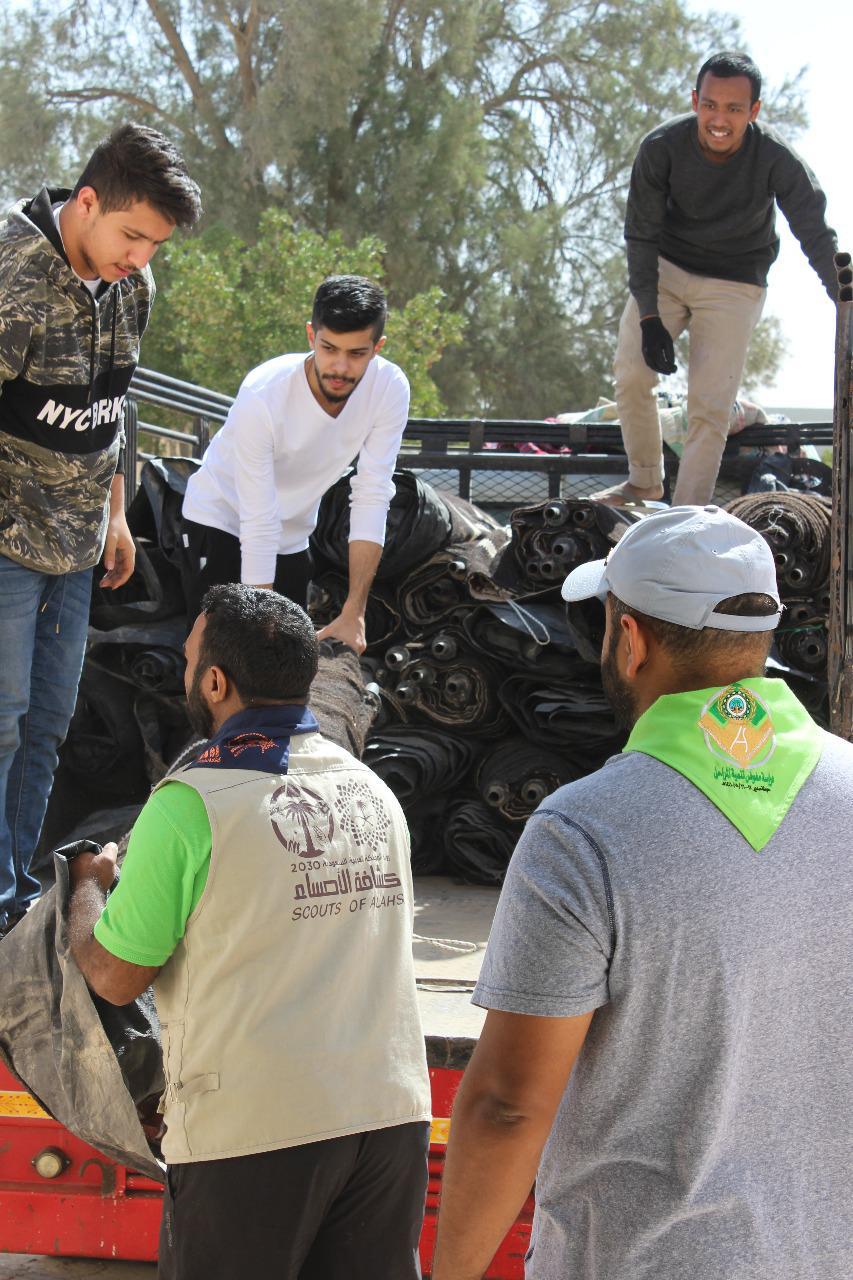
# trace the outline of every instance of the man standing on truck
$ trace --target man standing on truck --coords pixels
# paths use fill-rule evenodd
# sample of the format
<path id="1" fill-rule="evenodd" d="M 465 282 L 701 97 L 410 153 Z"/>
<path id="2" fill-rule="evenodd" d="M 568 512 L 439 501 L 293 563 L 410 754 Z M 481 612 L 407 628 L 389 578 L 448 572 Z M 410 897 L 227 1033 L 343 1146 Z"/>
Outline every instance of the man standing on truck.
<path id="1" fill-rule="evenodd" d="M 711 501 L 751 335 L 765 305 L 767 272 L 779 253 L 774 204 L 778 204 L 833 303 L 837 299 L 836 236 L 825 220 L 826 199 L 812 171 L 773 128 L 759 123 L 761 75 L 753 60 L 743 53 L 719 52 L 702 64 L 692 96 L 692 112 L 660 125 L 643 139 L 632 167 L 625 226 L 630 296 L 621 319 L 614 367 L 616 400 L 629 467 L 629 479 L 594 496 L 613 505 L 663 497 L 663 468 L 661 432 L 654 389 L 659 375 L 675 373 L 674 340 L 686 329 L 691 337 L 688 382 L 688 434 L 680 463 L 673 501 L 677 505 Z"/>
<path id="2" fill-rule="evenodd" d="M 176 226 L 192 226 L 200 214 L 199 191 L 170 141 L 152 129 L 128 123 L 115 129 L 93 152 L 73 191 L 47 188 L 16 206 L 0 229 L 0 693 L 0 937 L 21 918 L 40 889 L 27 870 L 38 841 L 60 747 L 74 709 L 87 631 L 93 567 L 103 554 L 103 586 L 115 590 L 132 575 L 135 551 L 124 516 L 122 409 L 155 293 L 148 261 Z"/>
<path id="3" fill-rule="evenodd" d="M 236 582 L 272 587 L 305 607 L 311 567 L 308 547 L 324 492 L 359 458 L 351 483 L 348 594 L 340 613 L 320 634 L 321 638 L 336 638 L 361 653 L 365 647 L 365 611 L 369 589 L 381 558 L 388 507 L 395 491 L 392 476 L 408 414 L 409 384 L 401 369 L 380 356 L 387 310 L 383 289 L 363 276 L 329 276 L 318 288 L 307 333 L 310 351 L 283 355 L 268 361 L 247 374 L 226 421 L 207 449 L 201 469 L 189 480 L 184 505 L 184 539 L 193 569 L 187 586 L 188 618 L 194 617 L 203 591 L 215 583 Z"/>
<path id="4" fill-rule="evenodd" d="M 70 935 L 73 954 L 90 987 L 113 1004 L 125 1004 L 152 983 L 162 1027 L 166 1087 L 162 1100 L 168 1180 L 160 1248 L 161 1275 L 172 1280 L 232 1280 L 236 1276 L 298 1276 L 305 1280 L 418 1280 L 418 1246 L 427 1180 L 430 1094 L 411 948 L 413 905 L 408 833 L 397 799 L 369 768 L 321 736 L 306 703 L 318 658 L 318 640 L 306 612 L 279 593 L 242 584 L 211 587 L 186 644 L 188 705 L 195 728 L 210 739 L 196 761 L 160 783 L 134 826 L 120 881 L 113 890 L 116 846 L 71 861 Z"/>
<path id="5" fill-rule="evenodd" d="M 657 514 L 629 528 L 607 559 L 580 567 L 563 584 L 564 598 L 607 600 L 601 675 L 609 698 L 631 732 L 625 750 L 597 772 L 548 796 L 530 820 L 510 864 L 474 1000 L 489 1012 L 454 1107 L 433 1280 L 479 1279 L 536 1180 L 536 1211 L 526 1274 L 530 1280 L 596 1275 L 611 1280 L 830 1278 L 849 1276 L 853 1220 L 846 1134 L 853 1097 L 853 1048 L 848 1001 L 851 971 L 849 817 L 853 803 L 853 746 L 819 728 L 783 681 L 762 675 L 780 610 L 772 551 L 756 532 L 718 508 L 681 507 Z"/>

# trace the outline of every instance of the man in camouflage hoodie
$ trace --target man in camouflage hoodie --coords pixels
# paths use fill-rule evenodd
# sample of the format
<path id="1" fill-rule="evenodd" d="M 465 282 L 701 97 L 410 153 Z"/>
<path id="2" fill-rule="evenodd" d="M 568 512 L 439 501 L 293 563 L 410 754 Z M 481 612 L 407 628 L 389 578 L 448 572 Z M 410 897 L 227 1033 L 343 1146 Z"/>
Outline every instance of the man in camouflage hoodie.
<path id="1" fill-rule="evenodd" d="M 104 586 L 115 589 L 129 579 L 134 567 L 134 546 L 124 517 L 123 408 L 155 292 L 148 261 L 176 226 L 191 226 L 200 214 L 199 192 L 174 147 L 156 131 L 131 124 L 118 127 L 94 152 L 73 191 L 46 188 L 14 208 L 0 230 L 0 937 L 22 916 L 40 888 L 27 871 L 41 828 L 57 759 L 73 711 L 85 647 L 93 568 L 103 553 Z"/>

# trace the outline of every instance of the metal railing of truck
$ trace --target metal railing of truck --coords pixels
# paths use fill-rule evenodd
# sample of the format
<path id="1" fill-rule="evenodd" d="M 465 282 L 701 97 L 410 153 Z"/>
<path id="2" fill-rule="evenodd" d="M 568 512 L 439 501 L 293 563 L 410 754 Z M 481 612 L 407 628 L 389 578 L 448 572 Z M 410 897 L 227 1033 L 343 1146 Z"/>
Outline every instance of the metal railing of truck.
<path id="1" fill-rule="evenodd" d="M 566 496 L 566 485 L 574 478 L 625 474 L 627 465 L 618 423 L 587 422 L 559 423 L 545 420 L 460 418 L 410 418 L 404 432 L 398 465 L 421 471 L 444 473 L 442 488 L 453 488 L 461 497 L 488 502 L 488 473 L 518 472 L 518 490 L 513 499 L 515 506 L 528 502 L 521 476 L 526 473 L 542 492 L 529 498 Z M 216 428 L 224 422 L 234 398 L 148 369 L 138 368 L 132 380 L 126 410 L 127 456 L 143 460 L 153 455 L 139 445 L 140 433 L 154 440 L 171 441 L 164 452 L 179 446 L 193 457 L 201 458 Z M 756 461 L 740 451 L 783 445 L 796 452 L 803 445 L 832 446 L 834 424 L 830 422 L 769 424 L 745 427 L 728 440 L 720 471 L 720 481 L 738 492 L 742 480 Z M 167 427 L 145 420 L 146 407 L 155 406 L 179 416 L 180 427 Z M 568 453 L 516 453 L 516 446 L 529 443 L 568 448 Z M 666 475 L 672 476 L 679 466 L 676 454 L 664 445 Z M 127 501 L 132 499 L 137 483 L 136 468 L 127 468 Z M 472 494 L 472 478 L 479 473 L 479 490 Z"/>

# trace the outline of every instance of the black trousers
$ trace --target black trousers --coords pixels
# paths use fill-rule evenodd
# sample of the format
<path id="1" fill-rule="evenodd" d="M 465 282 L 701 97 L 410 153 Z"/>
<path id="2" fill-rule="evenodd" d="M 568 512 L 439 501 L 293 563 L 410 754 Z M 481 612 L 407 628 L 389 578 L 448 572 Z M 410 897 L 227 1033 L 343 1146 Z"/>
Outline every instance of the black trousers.
<path id="1" fill-rule="evenodd" d="M 161 1229 L 158 1280 L 238 1280 L 261 1277 L 265 1280 L 421 1280 L 418 1246 L 425 1205 L 429 1124 L 419 1122 L 248 1156 L 169 1166 Z"/>
<path id="2" fill-rule="evenodd" d="M 190 630 L 200 610 L 202 599 L 209 586 L 241 582 L 241 551 L 239 539 L 229 533 L 182 518 L 185 554 L 182 558 L 182 578 L 187 607 L 187 623 Z M 312 569 L 311 553 L 307 549 L 293 554 L 277 556 L 273 589 L 305 608 Z"/>

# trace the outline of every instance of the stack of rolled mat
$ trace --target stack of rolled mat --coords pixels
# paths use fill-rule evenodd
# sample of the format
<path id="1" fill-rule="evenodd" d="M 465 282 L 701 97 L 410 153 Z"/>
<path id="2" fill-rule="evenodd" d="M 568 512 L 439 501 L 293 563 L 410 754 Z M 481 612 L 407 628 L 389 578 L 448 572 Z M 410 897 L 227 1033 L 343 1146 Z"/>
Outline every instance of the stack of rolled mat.
<path id="1" fill-rule="evenodd" d="M 829 608 L 829 577 L 831 546 L 831 500 L 820 495 L 782 491 L 748 495 L 732 502 L 727 509 L 762 534 L 774 553 L 778 588 L 785 610 L 776 633 L 775 642 L 781 659 L 792 668 L 813 675 L 825 677 L 828 651 L 827 628 Z"/>
<path id="2" fill-rule="evenodd" d="M 502 731 L 507 725 L 498 697 L 501 669 L 488 658 L 473 649 L 461 627 L 447 626 L 408 644 L 390 649 L 385 655 L 385 672 L 377 674 L 384 686 L 403 708 L 407 721 L 423 720 L 457 733 L 492 733 Z"/>
<path id="3" fill-rule="evenodd" d="M 593 769 L 622 744 L 601 687 L 598 663 L 604 612 L 579 634 L 558 592 L 566 573 L 587 559 L 604 557 L 636 516 L 586 500 L 552 501 L 517 510 L 508 529 L 465 502 L 398 475 L 386 550 L 368 610 L 368 650 L 362 663 L 380 707 L 363 756 L 396 794 L 406 812 L 412 836 L 412 866 L 417 873 L 448 872 L 467 880 L 493 884 L 501 882 L 525 818 L 557 787 Z M 346 481 L 326 502 L 314 542 L 315 557 L 328 567 L 317 580 L 312 612 L 317 623 L 327 623 L 344 599 L 347 522 Z M 398 616 L 401 627 L 388 642 Z M 413 542 L 423 558 L 411 557 Z"/>
<path id="4" fill-rule="evenodd" d="M 516 509 L 511 516 L 512 539 L 494 568 L 495 581 L 518 595 L 548 591 L 559 587 L 567 575 L 581 563 L 606 557 L 627 526 L 642 517 L 629 509 L 614 508 L 585 499 L 555 499 L 548 502 Z"/>
<path id="5" fill-rule="evenodd" d="M 580 642 L 558 592 L 565 573 L 583 560 L 605 555 L 634 517 L 587 500 L 551 501 L 518 509 L 508 527 L 463 499 L 436 491 L 410 472 L 396 472 L 383 555 L 367 608 L 368 651 L 361 662 L 338 642 L 325 644 L 309 702 L 325 734 L 371 764 L 401 800 L 412 831 L 412 865 L 419 872 L 445 872 L 489 883 L 500 882 L 526 816 L 552 789 L 594 767 L 620 743 L 602 692 L 597 662 L 600 637 L 592 633 Z M 96 592 L 78 710 L 63 751 L 42 848 L 52 848 L 96 810 L 141 803 L 192 738 L 183 695 L 184 563 L 179 524 L 182 496 L 192 464 L 158 459 L 146 465 L 129 520 L 140 547 L 136 574 L 117 593 Z M 349 475 L 326 493 L 312 544 L 316 567 L 309 609 L 318 627 L 338 615 L 348 590 Z"/>

